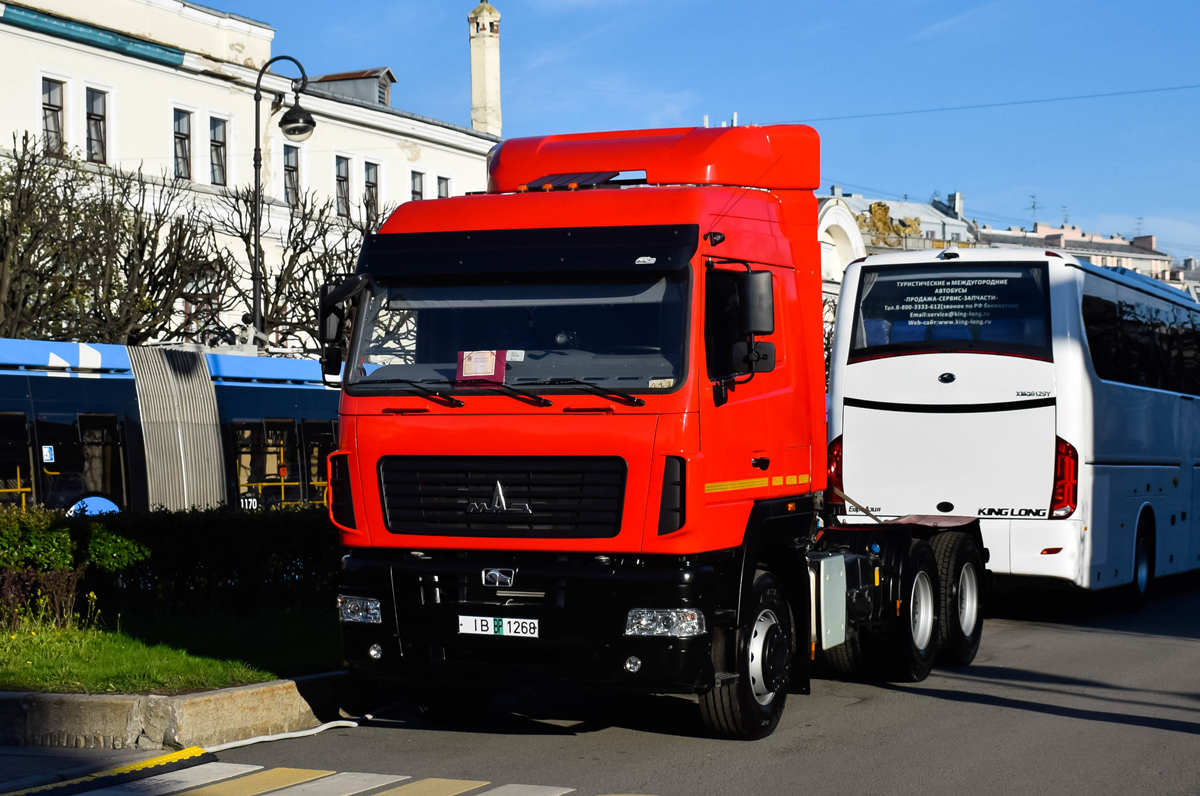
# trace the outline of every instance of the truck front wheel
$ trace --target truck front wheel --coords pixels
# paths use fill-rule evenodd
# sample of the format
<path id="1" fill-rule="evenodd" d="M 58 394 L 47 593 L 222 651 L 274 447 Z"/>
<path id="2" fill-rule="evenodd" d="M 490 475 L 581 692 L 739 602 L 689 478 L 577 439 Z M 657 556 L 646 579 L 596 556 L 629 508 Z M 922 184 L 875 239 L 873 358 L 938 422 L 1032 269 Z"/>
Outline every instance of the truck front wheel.
<path id="1" fill-rule="evenodd" d="M 936 655 L 939 630 L 937 617 L 939 592 L 936 561 L 929 543 L 915 538 L 910 544 L 909 554 L 902 574 L 900 596 L 892 636 L 892 653 L 889 660 L 890 679 L 903 682 L 921 682 L 928 676 Z"/>
<path id="2" fill-rule="evenodd" d="M 977 546 L 969 535 L 959 532 L 946 532 L 933 537 L 931 544 L 937 562 L 941 591 L 940 605 L 939 662 L 951 666 L 966 666 L 974 660 L 981 642 L 983 620 L 981 608 L 982 580 L 983 572 L 982 559 Z"/>
<path id="3" fill-rule="evenodd" d="M 774 731 L 783 712 L 788 690 L 793 651 L 793 624 L 789 607 L 780 582 L 769 572 L 757 571 L 747 606 L 738 630 L 738 678 L 734 684 L 714 689 L 700 696 L 700 707 L 703 721 L 712 732 L 722 737 L 750 740 L 766 737 Z"/>

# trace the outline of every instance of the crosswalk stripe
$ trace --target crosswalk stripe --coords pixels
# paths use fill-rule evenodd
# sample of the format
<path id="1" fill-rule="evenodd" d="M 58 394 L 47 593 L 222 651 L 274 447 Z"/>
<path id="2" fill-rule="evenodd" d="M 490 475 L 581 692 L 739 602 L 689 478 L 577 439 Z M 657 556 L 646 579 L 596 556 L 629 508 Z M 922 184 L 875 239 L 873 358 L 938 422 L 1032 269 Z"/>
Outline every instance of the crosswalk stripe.
<path id="1" fill-rule="evenodd" d="M 452 796 L 490 784 L 486 781 L 473 781 L 433 778 L 429 778 L 402 785 L 374 796 Z"/>
<path id="2" fill-rule="evenodd" d="M 261 769 L 263 766 L 214 762 L 165 774 L 157 775 L 126 783 L 90 791 L 88 796 L 161 796 L 227 779 Z"/>
<path id="3" fill-rule="evenodd" d="M 327 777 L 274 792 L 271 796 L 349 796 L 404 780 L 409 779 L 409 776 L 386 775 L 352 772 L 343 772 Z M 185 796 L 194 796 L 190 793 Z"/>
<path id="4" fill-rule="evenodd" d="M 550 786 L 545 786 L 514 784 L 508 784 L 484 791 L 476 796 L 564 796 L 575 789 Z"/>
<path id="5" fill-rule="evenodd" d="M 189 792 L 186 796 L 257 796 L 261 794 L 327 777 L 336 772 L 325 770 L 312 770 L 280 767 L 262 771 L 247 776 L 216 783 Z"/>

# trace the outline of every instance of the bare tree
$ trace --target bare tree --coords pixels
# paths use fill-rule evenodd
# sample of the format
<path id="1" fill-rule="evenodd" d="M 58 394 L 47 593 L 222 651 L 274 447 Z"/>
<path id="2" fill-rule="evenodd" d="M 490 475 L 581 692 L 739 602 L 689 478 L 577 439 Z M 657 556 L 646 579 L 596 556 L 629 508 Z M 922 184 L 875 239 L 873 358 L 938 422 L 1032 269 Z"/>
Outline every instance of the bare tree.
<path id="1" fill-rule="evenodd" d="M 14 136 L 12 156 L 0 160 L 0 337 L 54 337 L 63 334 L 64 323 L 71 313 L 71 299 L 75 288 L 72 262 L 80 252 L 88 221 L 86 202 L 90 176 L 70 154 L 60 158 L 46 154 L 46 148 L 33 136 L 26 132 L 19 140 Z"/>
<path id="2" fill-rule="evenodd" d="M 219 312 L 224 308 L 233 269 L 218 243 L 208 215 L 198 206 L 185 183 L 173 178 L 149 179 L 140 170 L 134 173 L 108 172 L 97 175 L 88 208 L 94 221 L 90 244 L 76 279 L 77 286 L 73 338 L 132 345 L 152 340 L 171 341 L 203 338 L 210 327 L 219 323 Z"/>
<path id="3" fill-rule="evenodd" d="M 336 216 L 333 199 L 321 199 L 308 190 L 288 210 L 286 227 L 273 233 L 269 206 L 262 206 L 262 238 L 277 237 L 280 242 L 279 259 L 271 263 L 264 258 L 262 294 L 264 334 L 275 335 L 279 345 L 311 346 L 317 331 L 317 304 L 320 286 L 335 277 L 352 273 L 365 235 L 376 232 L 392 208 L 386 207 L 372 213 L 365 202 L 359 213 L 348 218 Z M 245 186 L 224 193 L 211 219 L 212 226 L 221 234 L 237 242 L 244 256 L 238 257 L 240 274 L 232 286 L 242 305 L 249 307 L 252 295 L 253 229 L 254 188 Z"/>

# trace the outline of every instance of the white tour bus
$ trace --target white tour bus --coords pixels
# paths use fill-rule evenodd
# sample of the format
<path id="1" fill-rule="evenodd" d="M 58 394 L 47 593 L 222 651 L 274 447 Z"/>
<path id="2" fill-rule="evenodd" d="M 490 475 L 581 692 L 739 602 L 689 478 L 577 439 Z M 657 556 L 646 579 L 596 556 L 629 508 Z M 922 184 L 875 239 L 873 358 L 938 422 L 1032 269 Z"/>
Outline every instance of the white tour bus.
<path id="1" fill-rule="evenodd" d="M 1152 578 L 1200 567 L 1200 527 L 1193 518 L 1200 507 L 1200 367 L 1200 305 L 1181 291 L 1122 268 L 1098 267 L 1057 252 L 998 249 L 966 249 L 870 256 L 851 265 L 845 272 L 831 352 L 829 429 L 831 482 L 870 513 L 886 517 L 941 514 L 979 517 L 994 573 L 1060 579 L 1090 590 L 1124 585 L 1135 602 L 1141 601 Z M 848 504 L 843 512 L 853 523 L 863 519 L 863 512 Z"/>

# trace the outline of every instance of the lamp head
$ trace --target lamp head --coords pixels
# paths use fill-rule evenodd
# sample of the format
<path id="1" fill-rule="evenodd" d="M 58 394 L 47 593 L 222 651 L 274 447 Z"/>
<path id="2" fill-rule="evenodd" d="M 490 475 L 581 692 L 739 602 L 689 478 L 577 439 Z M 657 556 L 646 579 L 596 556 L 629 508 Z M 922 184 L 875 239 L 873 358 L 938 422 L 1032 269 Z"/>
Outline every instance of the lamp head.
<path id="1" fill-rule="evenodd" d="M 299 142 L 305 141 L 311 136 L 316 124 L 311 114 L 300 106 L 298 94 L 295 104 L 285 112 L 279 122 L 279 126 L 286 138 L 292 141 Z"/>

